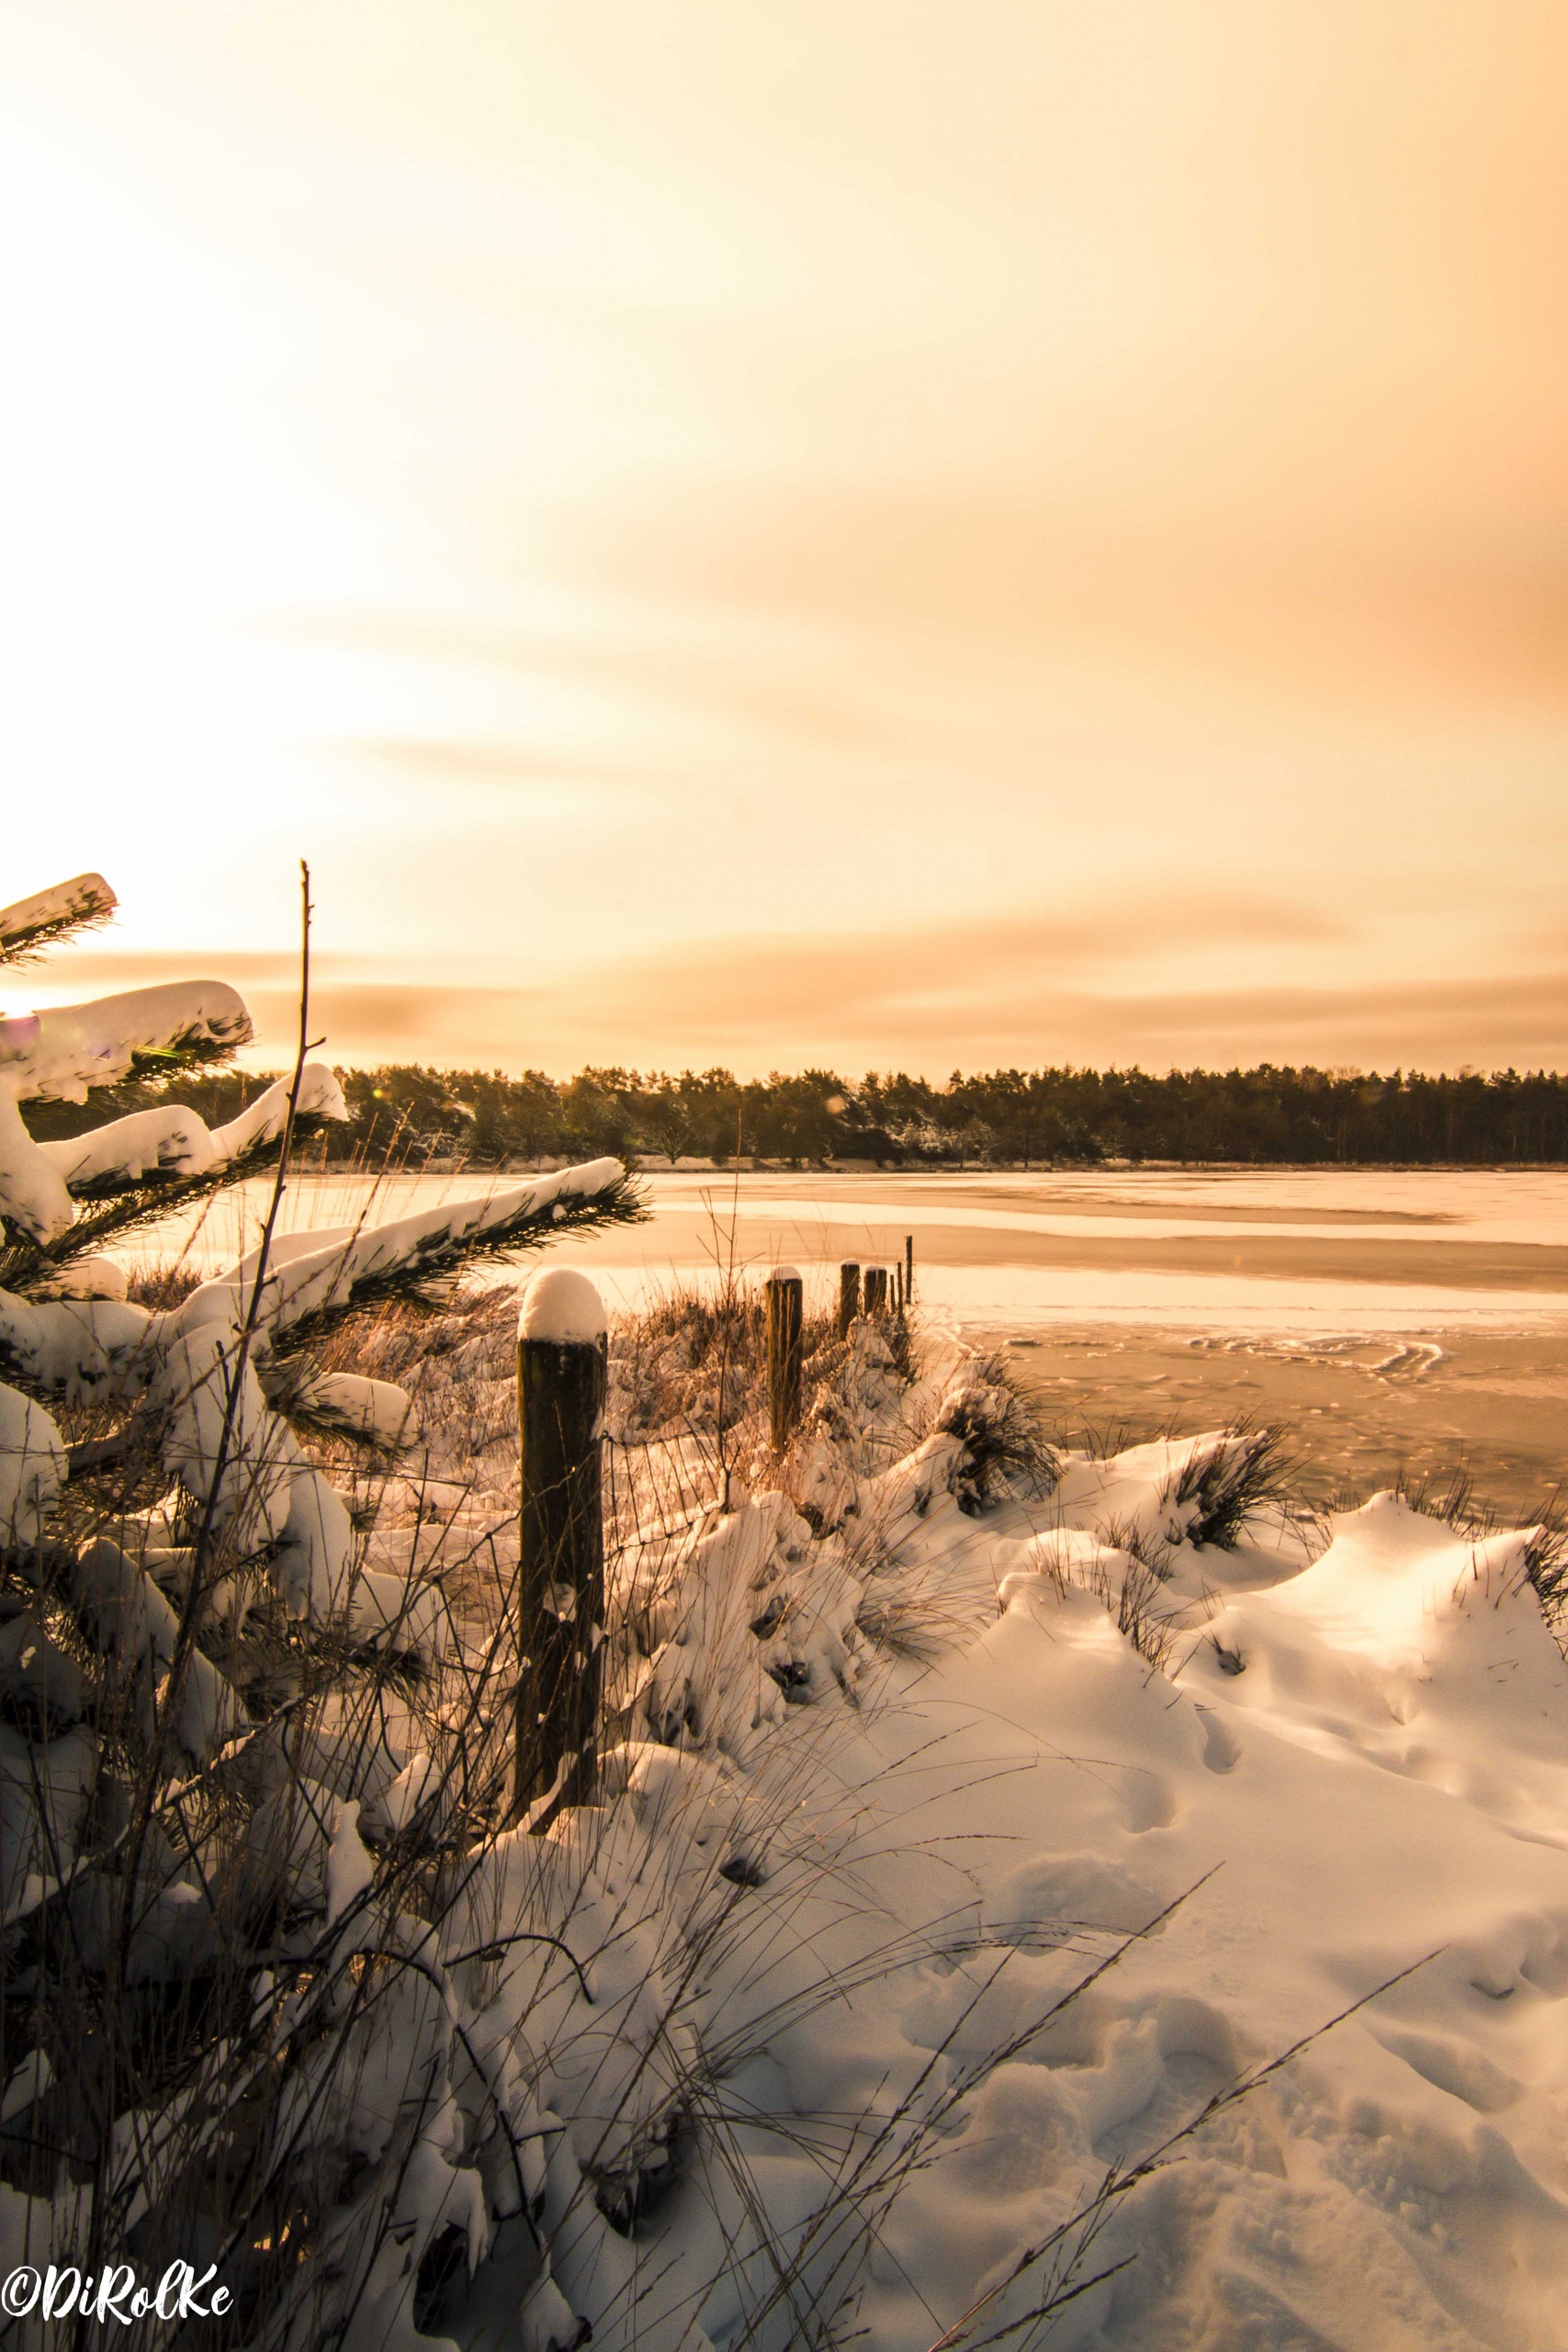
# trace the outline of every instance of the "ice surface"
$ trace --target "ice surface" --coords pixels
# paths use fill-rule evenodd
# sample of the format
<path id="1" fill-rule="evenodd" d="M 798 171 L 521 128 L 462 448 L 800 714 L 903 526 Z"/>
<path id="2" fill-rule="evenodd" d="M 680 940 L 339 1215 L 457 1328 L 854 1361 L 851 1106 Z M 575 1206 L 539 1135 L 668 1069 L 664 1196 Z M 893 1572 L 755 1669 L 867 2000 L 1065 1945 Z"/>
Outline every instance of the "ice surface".
<path id="1" fill-rule="evenodd" d="M 839 1261 L 890 1262 L 912 1232 L 921 1312 L 967 1329 L 1038 1335 L 1064 1323 L 1214 1331 L 1430 1339 L 1446 1331 L 1568 1330 L 1568 1174 L 1561 1170 L 1323 1170 L 993 1171 L 932 1176 L 743 1175 L 739 1188 L 736 1263 L 764 1273 L 779 1259 L 799 1266 L 813 1306 L 836 1303 Z M 647 1226 L 584 1240 L 576 1254 L 612 1306 L 647 1302 L 678 1268 L 684 1280 L 714 1281 L 714 1215 L 728 1221 L 734 1195 L 727 1181 L 650 1170 L 642 1175 L 653 1214 Z M 285 1209 L 285 1219 L 349 1225 L 375 1190 L 374 1217 L 459 1198 L 473 1178 L 425 1174 L 373 1186 L 369 1178 L 327 1177 Z M 193 1243 L 196 1261 L 218 1272 L 229 1226 L 220 1214 Z M 164 1227 L 148 1248 L 177 1253 L 191 1232 L 189 1217 Z M 253 1227 L 265 1204 L 256 1185 L 246 1199 Z"/>

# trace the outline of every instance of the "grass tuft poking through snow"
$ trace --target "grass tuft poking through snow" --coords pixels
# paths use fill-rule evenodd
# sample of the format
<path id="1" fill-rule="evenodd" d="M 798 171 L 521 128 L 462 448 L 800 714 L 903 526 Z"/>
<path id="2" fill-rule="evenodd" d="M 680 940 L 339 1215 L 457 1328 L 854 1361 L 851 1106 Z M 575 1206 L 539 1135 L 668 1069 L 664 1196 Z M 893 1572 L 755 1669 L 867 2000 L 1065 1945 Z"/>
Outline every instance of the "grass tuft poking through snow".
<path id="1" fill-rule="evenodd" d="M 1195 1453 L 1180 1471 L 1174 1491 L 1177 1503 L 1196 1505 L 1196 1516 L 1188 1522 L 1185 1539 L 1198 1549 L 1212 1545 L 1230 1552 L 1248 1527 L 1267 1510 L 1280 1510 L 1290 1499 L 1298 1466 L 1280 1430 L 1236 1423 L 1203 1452 Z"/>

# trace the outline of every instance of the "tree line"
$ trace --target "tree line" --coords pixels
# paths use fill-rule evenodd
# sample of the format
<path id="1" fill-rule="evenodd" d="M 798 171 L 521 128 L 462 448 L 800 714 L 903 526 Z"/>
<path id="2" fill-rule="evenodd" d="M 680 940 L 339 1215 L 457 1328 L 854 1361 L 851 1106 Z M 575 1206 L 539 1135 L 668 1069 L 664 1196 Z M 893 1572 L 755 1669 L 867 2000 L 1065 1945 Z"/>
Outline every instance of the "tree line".
<path id="1" fill-rule="evenodd" d="M 339 1071 L 351 1114 L 350 1141 L 334 1145 L 377 1165 L 389 1153 L 414 1163 L 456 1157 L 481 1166 L 604 1154 L 764 1161 L 808 1166 L 852 1159 L 887 1167 L 1089 1164 L 1102 1160 L 1373 1165 L 1568 1162 L 1568 1079 L 1551 1073 L 1375 1074 L 1267 1065 L 1246 1070 L 1001 1069 L 934 1082 L 899 1071 L 852 1080 L 824 1069 L 743 1081 L 724 1069 L 673 1074 L 592 1067 L 561 1082 L 533 1069 L 520 1075 L 401 1065 Z M 187 1100 L 212 1124 L 231 1115 L 270 1079 L 230 1069 L 202 1079 L 173 1078 L 140 1088 L 137 1101 Z"/>

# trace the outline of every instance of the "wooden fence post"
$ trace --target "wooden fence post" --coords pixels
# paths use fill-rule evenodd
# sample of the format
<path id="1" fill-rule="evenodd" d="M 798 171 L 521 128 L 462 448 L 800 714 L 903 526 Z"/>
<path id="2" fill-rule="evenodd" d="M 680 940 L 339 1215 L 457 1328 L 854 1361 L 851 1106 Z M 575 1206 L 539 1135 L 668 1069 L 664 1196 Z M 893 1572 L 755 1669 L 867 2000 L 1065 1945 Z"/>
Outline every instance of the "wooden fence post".
<path id="1" fill-rule="evenodd" d="M 840 1341 L 847 1339 L 851 1324 L 860 1314 L 860 1284 L 861 1270 L 858 1261 L 845 1261 L 840 1264 L 837 1332 Z"/>
<path id="2" fill-rule="evenodd" d="M 803 1283 L 799 1272 L 791 1266 L 775 1267 L 766 1283 L 767 1347 L 772 1449 L 776 1456 L 784 1453 L 800 1419 L 803 1363 Z"/>
<path id="3" fill-rule="evenodd" d="M 888 1278 L 886 1266 L 874 1264 L 864 1269 L 863 1286 L 863 1311 L 867 1318 L 886 1315 L 887 1305 Z"/>
<path id="4" fill-rule="evenodd" d="M 913 1268 L 913 1234 L 906 1236 L 904 1296 L 906 1307 L 913 1303 L 914 1293 Z"/>
<path id="5" fill-rule="evenodd" d="M 903 1288 L 903 1271 L 901 1262 L 896 1258 L 891 1270 L 892 1283 L 892 1311 L 896 1317 L 901 1317 L 904 1304 Z"/>
<path id="6" fill-rule="evenodd" d="M 521 1454 L 519 1658 L 513 1811 L 534 1829 L 543 1829 L 560 1806 L 591 1803 L 596 1789 L 604 1605 L 604 1560 L 601 1480 L 602 1428 L 607 1374 L 607 1333 L 604 1306 L 592 1283 L 575 1269 L 554 1268 L 534 1276 L 525 1293 L 518 1329 L 518 1404 Z"/>

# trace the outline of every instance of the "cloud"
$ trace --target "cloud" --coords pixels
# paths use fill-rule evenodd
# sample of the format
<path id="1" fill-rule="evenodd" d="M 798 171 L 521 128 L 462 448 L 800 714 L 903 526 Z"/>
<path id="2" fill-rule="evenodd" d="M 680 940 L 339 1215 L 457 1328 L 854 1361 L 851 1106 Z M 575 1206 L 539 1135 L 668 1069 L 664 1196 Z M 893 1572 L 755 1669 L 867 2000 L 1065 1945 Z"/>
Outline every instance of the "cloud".
<path id="1" fill-rule="evenodd" d="M 128 948 L 110 945 L 52 951 L 47 966 L 13 974 L 10 986 L 17 1000 L 40 1006 L 88 1001 L 99 996 L 179 979 L 220 978 L 243 989 L 249 986 L 298 985 L 299 955 L 229 949 Z M 316 967 L 330 966 L 332 959 L 315 958 Z"/>
<path id="2" fill-rule="evenodd" d="M 318 1002 L 335 1053 L 349 1060 L 414 1059 L 467 1067 L 542 1067 L 558 1075 L 589 1062 L 663 1068 L 726 1064 L 746 1074 L 825 1064 L 850 1073 L 897 1065 L 942 1077 L 949 1069 L 1060 1064 L 1221 1068 L 1268 1061 L 1370 1068 L 1568 1068 L 1568 974 L 1508 976 L 1465 986 L 1435 980 L 1374 989 L 1238 989 L 1128 997 L 1048 986 L 953 1004 L 902 1001 L 896 988 L 840 998 L 829 1019 L 823 1014 L 837 980 L 809 973 L 805 998 L 775 1000 L 731 966 L 698 990 L 693 974 L 662 977 L 629 967 L 610 976 L 597 1002 L 585 1003 L 567 990 L 404 989 L 373 983 L 322 990 Z M 259 1028 L 279 1041 L 286 1036 L 288 1000 L 254 1001 Z"/>
<path id="3" fill-rule="evenodd" d="M 522 744 L 466 741 L 458 739 L 388 738 L 348 741 L 334 748 L 355 762 L 392 773 L 420 786 L 499 787 L 519 785 L 581 785 L 599 790 L 634 785 L 646 779 L 633 766 L 618 769 L 610 762 L 582 757 L 570 751 L 556 752 Z"/>
<path id="4" fill-rule="evenodd" d="M 1476 529 L 1467 517 L 1434 515 L 1426 532 L 1367 532 L 1358 514 L 1317 508 L 1166 525 L 1130 503 L 1088 514 L 1038 491 L 851 489 L 800 481 L 593 514 L 565 517 L 544 537 L 550 558 L 575 584 L 790 625 L 863 632 L 907 649 L 943 647 L 949 660 L 1013 658 L 1096 645 L 1139 667 L 1180 668 L 1300 699 L 1376 706 L 1436 696 L 1443 705 L 1501 703 L 1560 709 L 1568 699 L 1568 547 L 1554 530 Z"/>
<path id="5" fill-rule="evenodd" d="M 615 709 L 641 719 L 675 713 L 741 728 L 767 741 L 798 740 L 815 748 L 853 754 L 890 748 L 900 733 L 859 668 L 848 679 L 808 675 L 795 651 L 729 628 L 721 644 L 712 636 L 713 609 L 686 600 L 673 582 L 671 594 L 616 627 L 597 621 L 592 635 L 580 640 L 542 630 L 345 606 L 322 611 L 300 607 L 273 613 L 257 632 L 285 642 L 342 648 L 403 660 L 479 665 L 521 682 L 534 675 L 609 695 Z M 678 783 L 688 755 L 642 725 L 635 759 L 582 763 L 576 773 L 623 782 L 641 774 Z M 466 746 L 444 741 L 401 746 L 393 741 L 349 747 L 414 769 L 455 752 L 461 762 Z M 549 778 L 558 772 L 549 753 L 522 746 L 499 750 L 498 763 L 525 763 L 529 774 Z M 476 775 L 490 763 L 482 747 L 477 752 Z M 571 537 L 561 521 L 562 562 Z M 592 582 L 597 591 L 616 585 L 612 576 Z M 628 584 L 640 585 L 628 564 Z"/>
<path id="6" fill-rule="evenodd" d="M 1472 981 L 1429 977 L 1371 987 L 1231 983 L 1206 988 L 1129 986 L 1134 972 L 1116 969 L 1111 941 L 974 925 L 966 930 L 872 940 L 862 946 L 762 941 L 608 967 L 595 988 L 554 1001 L 535 998 L 531 1015 L 607 1059 L 728 1060 L 750 1069 L 826 1061 L 851 1070 L 896 1063 L 938 1074 L 953 1067 L 1073 1062 L 1222 1067 L 1269 1060 L 1393 1066 L 1568 1066 L 1568 973 L 1503 974 Z M 1292 927 L 1277 919 L 1270 944 L 1287 939 Z M 1314 935 L 1304 921 L 1294 936 Z"/>
<path id="7" fill-rule="evenodd" d="M 850 1032 L 949 1040 L 968 1036 L 975 1051 L 999 1018 L 1014 1026 L 1021 1008 L 1049 1001 L 1073 976 L 1122 983 L 1142 965 L 1183 957 L 1193 943 L 1194 918 L 1179 901 L 1134 899 L 1095 908 L 1054 907 L 1032 918 L 984 919 L 843 936 L 735 937 L 668 949 L 610 964 L 575 979 L 570 995 L 582 1019 L 609 1034 L 630 1014 L 640 1028 L 656 1020 L 673 1042 L 713 1036 L 760 1048 L 768 1036 L 797 1038 L 807 1057 Z M 1318 912 L 1260 900 L 1206 914 L 1201 945 L 1209 955 L 1343 942 L 1346 926 Z"/>
<path id="8" fill-rule="evenodd" d="M 1265 1060 L 1383 1068 L 1568 1067 L 1568 969 L 1497 973 L 1472 979 L 1430 975 L 1371 985 L 1319 984 L 1298 976 L 1306 956 L 1344 948 L 1345 929 L 1318 914 L 1259 903 L 1204 918 L 1224 968 L 1210 986 L 1161 985 L 1162 973 L 1179 974 L 1191 917 L 1179 905 L 1133 905 L 1011 922 L 907 929 L 849 944 L 838 938 L 739 938 L 550 973 L 526 987 L 461 987 L 436 968 L 324 956 L 316 966 L 311 1020 L 332 1057 L 358 1064 L 411 1059 L 455 1067 L 543 1068 L 559 1075 L 591 1061 L 655 1068 L 728 1064 L 745 1073 L 829 1064 L 849 1073 L 897 1064 L 940 1077 L 952 1068 L 1078 1063 L 1220 1068 Z M 276 1066 L 290 1051 L 295 1020 L 295 969 L 288 956 L 161 956 L 82 951 L 56 967 L 55 999 L 220 968 L 243 987 L 259 1035 L 251 1059 Z M 1281 978 L 1285 953 L 1292 951 L 1298 977 Z"/>
<path id="9" fill-rule="evenodd" d="M 1537 967 L 1455 976 L 1451 970 L 1359 981 L 1361 928 L 1334 910 L 1262 895 L 1191 897 L 1173 890 L 1124 892 L 1093 906 L 1069 897 L 1030 916 L 908 924 L 848 938 L 839 933 L 738 935 L 568 964 L 539 961 L 513 985 L 469 985 L 458 960 L 320 952 L 312 960 L 312 1025 L 330 1057 L 356 1064 L 411 1059 L 454 1067 L 542 1068 L 558 1074 L 592 1062 L 657 1068 L 728 1064 L 746 1074 L 829 1064 L 850 1074 L 896 1064 L 941 1077 L 953 1068 L 1072 1063 L 1223 1067 L 1263 1061 L 1448 1068 L 1568 1066 L 1568 965 L 1559 939 L 1521 940 L 1518 955 L 1542 950 Z M 220 974 L 243 989 L 257 1028 L 251 1061 L 276 1067 L 293 1050 L 299 966 L 291 954 L 175 953 L 96 945 L 64 951 L 30 980 L 32 1001 L 53 1003 L 174 978 Z"/>

